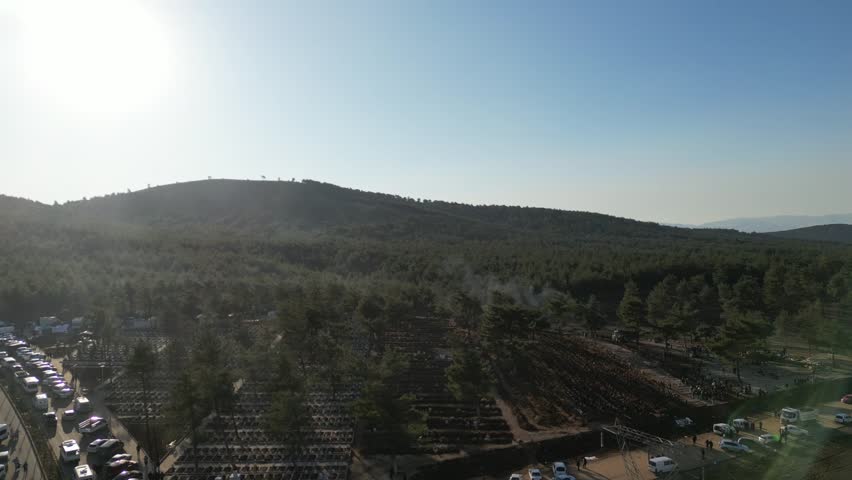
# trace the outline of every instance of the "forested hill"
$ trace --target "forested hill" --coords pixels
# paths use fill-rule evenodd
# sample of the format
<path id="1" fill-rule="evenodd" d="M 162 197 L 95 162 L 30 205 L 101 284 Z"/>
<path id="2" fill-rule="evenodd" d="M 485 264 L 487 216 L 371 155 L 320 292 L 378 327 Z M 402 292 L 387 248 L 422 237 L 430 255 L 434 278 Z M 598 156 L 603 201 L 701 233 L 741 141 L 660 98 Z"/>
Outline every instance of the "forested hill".
<path id="1" fill-rule="evenodd" d="M 846 224 L 832 224 L 830 225 L 823 225 L 769 233 L 773 236 L 783 238 L 812 241 L 834 242 L 841 243 L 852 244 L 852 225 Z"/>
<path id="2" fill-rule="evenodd" d="M 485 301 L 493 291 L 511 292 L 514 298 L 535 305 L 541 303 L 544 292 L 561 292 L 586 301 L 594 295 L 605 318 L 613 320 L 626 283 L 636 284 L 643 296 L 665 280 L 666 288 L 682 284 L 690 291 L 726 292 L 737 288 L 773 315 L 781 308 L 773 303 L 762 304 L 764 285 L 784 284 L 785 311 L 795 312 L 816 299 L 835 303 L 852 283 L 852 247 L 722 230 L 682 229 L 592 213 L 503 206 L 475 206 L 365 192 L 312 181 L 299 182 L 211 180 L 176 184 L 56 205 L 0 196 L 0 293 L 0 320 L 22 322 L 46 314 L 85 315 L 96 309 L 123 314 L 158 314 L 188 318 L 201 311 L 232 312 L 270 310 L 310 286 L 333 289 L 335 298 L 351 299 L 373 292 L 394 305 L 401 299 L 419 314 L 434 314 L 454 292 L 464 291 Z M 718 318 L 720 303 L 705 295 L 702 316 Z"/>
<path id="3" fill-rule="evenodd" d="M 480 206 L 409 198 L 393 195 L 361 191 L 308 180 L 300 182 L 275 181 L 207 180 L 162 186 L 123 194 L 116 194 L 65 204 L 60 209 L 75 217 L 119 223 L 168 227 L 194 225 L 216 225 L 244 231 L 296 230 L 345 232 L 373 237 L 406 236 L 489 240 L 535 234 L 551 239 L 578 238 L 587 236 L 700 238 L 710 236 L 714 238 L 743 238 L 747 236 L 728 231 L 705 232 L 681 229 L 594 213 L 508 206 Z"/>

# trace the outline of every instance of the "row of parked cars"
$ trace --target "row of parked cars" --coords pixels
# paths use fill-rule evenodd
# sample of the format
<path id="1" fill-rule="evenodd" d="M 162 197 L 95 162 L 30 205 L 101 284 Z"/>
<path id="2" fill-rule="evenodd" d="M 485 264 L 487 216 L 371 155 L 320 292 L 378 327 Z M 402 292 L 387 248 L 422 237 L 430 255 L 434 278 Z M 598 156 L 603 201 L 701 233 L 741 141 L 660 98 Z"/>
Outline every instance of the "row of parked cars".
<path id="1" fill-rule="evenodd" d="M 37 393 L 40 385 L 44 394 L 50 394 L 60 398 L 70 398 L 73 394 L 73 390 L 67 384 L 65 380 L 41 354 L 36 354 L 27 349 L 19 349 L 16 355 L 21 361 L 11 356 L 5 351 L 0 351 L 0 358 L 2 358 L 2 367 L 12 371 L 14 377 L 24 390 L 30 393 Z M 23 364 L 19 362 L 25 362 L 26 368 Z"/>
<path id="2" fill-rule="evenodd" d="M 35 394 L 32 405 L 38 410 L 49 410 L 48 394 L 61 398 L 71 398 L 75 393 L 66 383 L 63 376 L 58 373 L 46 359 L 43 354 L 30 348 L 24 341 L 7 334 L 0 336 L 0 349 L 0 367 L 10 371 L 24 390 Z M 97 459 L 99 464 L 103 461 L 103 469 L 97 477 L 101 480 L 142 480 L 143 475 L 137 462 L 133 461 L 131 455 L 124 452 L 124 445 L 121 440 L 113 438 L 98 438 L 90 441 L 86 447 L 90 462 Z M 73 404 L 61 412 L 61 420 L 77 422 L 75 427 L 83 437 L 99 433 L 109 435 L 109 426 L 106 419 L 96 416 L 91 416 L 92 406 L 89 400 L 82 395 L 74 399 Z M 59 457 L 63 462 L 72 463 L 80 462 L 81 446 L 74 440 L 67 440 L 62 442 L 59 448 Z M 79 480 L 95 480 L 96 474 L 93 467 L 87 464 L 74 467 L 74 479 Z M 43 415 L 45 422 L 55 424 L 60 420 L 56 411 L 46 411 Z M 0 426 L 0 437 L 2 437 L 2 426 Z M 40 386 L 43 393 L 37 393 Z"/>
<path id="3" fill-rule="evenodd" d="M 554 462 L 551 467 L 554 480 L 575 480 L 574 476 L 568 474 L 567 468 L 565 462 Z M 530 468 L 527 473 L 529 480 L 544 480 L 540 469 L 536 468 Z M 515 473 L 510 476 L 510 480 L 523 480 L 522 474 Z"/>
<path id="4" fill-rule="evenodd" d="M 96 455 L 107 459 L 100 474 L 100 479 L 125 480 L 141 480 L 143 476 L 140 465 L 132 459 L 131 455 L 123 451 L 123 442 L 116 439 L 103 438 L 92 441 L 87 448 L 87 454 Z M 60 448 L 60 455 L 63 461 L 70 462 L 78 461 L 80 457 L 80 448 L 76 441 L 68 440 L 63 442 Z M 96 475 L 91 465 L 85 464 L 74 468 L 74 480 L 95 480 Z"/>

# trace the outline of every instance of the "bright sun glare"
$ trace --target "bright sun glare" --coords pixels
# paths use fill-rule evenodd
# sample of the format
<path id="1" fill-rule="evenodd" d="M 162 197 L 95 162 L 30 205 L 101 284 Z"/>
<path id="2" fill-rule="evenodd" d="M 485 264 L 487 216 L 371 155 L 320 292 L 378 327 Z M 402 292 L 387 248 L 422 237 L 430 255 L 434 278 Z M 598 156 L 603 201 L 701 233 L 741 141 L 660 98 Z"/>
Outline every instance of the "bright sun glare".
<path id="1" fill-rule="evenodd" d="M 18 4 L 17 14 L 20 20 L 22 68 L 32 86 L 48 101 L 58 106 L 78 112 L 118 114 L 143 110 L 157 100 L 167 89 L 172 71 L 172 53 L 164 25 L 140 2 L 129 0 L 90 0 L 51 2 L 27 1 Z"/>

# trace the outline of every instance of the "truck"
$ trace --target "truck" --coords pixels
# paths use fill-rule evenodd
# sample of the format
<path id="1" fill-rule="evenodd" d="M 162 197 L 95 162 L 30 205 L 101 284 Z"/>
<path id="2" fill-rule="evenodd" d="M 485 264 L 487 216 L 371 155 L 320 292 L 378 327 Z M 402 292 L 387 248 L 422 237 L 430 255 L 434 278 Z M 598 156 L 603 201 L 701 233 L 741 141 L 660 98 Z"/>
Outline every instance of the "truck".
<path id="1" fill-rule="evenodd" d="M 783 407 L 780 415 L 782 423 L 804 423 L 817 420 L 817 410 L 811 407 L 794 408 L 790 407 Z"/>

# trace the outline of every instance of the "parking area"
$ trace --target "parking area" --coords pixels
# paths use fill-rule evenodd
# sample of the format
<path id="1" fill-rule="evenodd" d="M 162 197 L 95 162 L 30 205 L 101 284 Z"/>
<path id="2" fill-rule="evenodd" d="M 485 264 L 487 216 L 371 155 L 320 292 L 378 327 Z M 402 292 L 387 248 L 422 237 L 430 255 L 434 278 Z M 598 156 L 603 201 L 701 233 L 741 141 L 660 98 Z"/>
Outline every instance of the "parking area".
<path id="1" fill-rule="evenodd" d="M 81 391 L 68 372 L 63 371 L 62 358 L 49 358 L 40 350 L 34 346 L 20 347 L 10 347 L 11 338 L 0 341 L 0 350 L 6 351 L 7 355 L 16 359 L 22 369 L 35 377 L 40 378 L 37 390 L 26 392 L 26 398 L 35 420 L 41 424 L 36 427 L 43 429 L 51 450 L 59 465 L 62 477 L 66 479 L 74 479 L 74 467 L 85 464 L 92 465 L 100 480 L 111 480 L 120 470 L 107 472 L 104 468 L 105 463 L 114 455 L 127 452 L 132 460 L 139 462 L 141 472 L 135 476 L 141 479 L 145 473 L 144 462 L 139 461 L 136 449 L 136 443 L 119 422 L 111 417 L 110 413 L 104 406 L 97 393 L 91 394 Z M 64 397 L 57 394 L 57 390 L 45 382 L 45 376 L 32 361 L 33 355 L 47 363 L 57 372 L 57 378 L 65 382 L 72 393 Z M 106 427 L 94 432 L 81 434 L 77 425 L 92 416 L 103 417 Z M 61 455 L 63 442 L 74 440 L 80 448 L 79 459 L 64 461 Z M 78 412 L 72 417 L 65 414 L 66 410 L 74 410 L 75 399 L 85 394 L 90 399 L 88 412 Z M 89 446 L 95 440 L 117 438 L 108 452 L 88 452 Z M 21 371 L 17 366 L 4 366 L 4 375 L 13 377 L 14 371 Z M 36 397 L 39 393 L 46 395 L 47 405 L 37 405 Z M 47 412 L 55 412 L 55 421 L 42 415 Z M 14 380 L 13 388 L 24 389 L 19 381 Z M 134 478 L 131 474 L 125 478 Z"/>
<path id="2" fill-rule="evenodd" d="M 663 454 L 671 457 L 678 465 L 671 478 L 695 480 L 704 479 L 759 478 L 786 479 L 815 478 L 837 480 L 852 478 L 852 424 L 843 425 L 835 422 L 835 414 L 842 413 L 852 415 L 852 404 L 843 404 L 839 400 L 813 405 L 817 412 L 817 418 L 801 425 L 806 432 L 799 435 L 789 434 L 782 443 L 780 436 L 781 422 L 776 412 L 767 412 L 747 418 L 756 425 L 754 430 L 747 429 L 741 430 L 730 437 L 734 442 L 744 438 L 743 443 L 755 446 L 750 453 L 724 451 L 719 448 L 723 437 L 713 432 L 704 432 L 696 435 L 694 441 L 690 434 L 675 440 L 675 447 L 663 450 L 634 446 L 629 455 L 640 477 L 648 480 L 659 478 L 649 468 L 649 458 Z M 579 480 L 630 480 L 623 455 L 617 448 L 614 437 L 606 434 L 605 441 L 606 448 L 602 451 L 587 453 L 585 467 L 581 457 L 558 459 L 568 465 L 568 474 Z M 508 471 L 496 476 L 474 477 L 470 480 L 505 480 L 518 473 L 524 480 L 530 479 L 529 470 L 535 468 L 540 470 L 543 480 L 555 480 L 551 463 L 535 463 L 513 471 Z M 776 441 L 765 447 L 759 440 L 760 435 L 772 435 Z M 721 423 L 734 419 L 719 419 Z M 709 448 L 707 441 L 713 442 L 713 447 Z"/>

